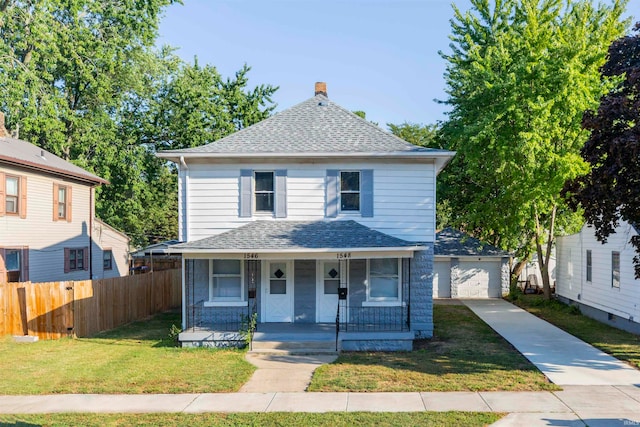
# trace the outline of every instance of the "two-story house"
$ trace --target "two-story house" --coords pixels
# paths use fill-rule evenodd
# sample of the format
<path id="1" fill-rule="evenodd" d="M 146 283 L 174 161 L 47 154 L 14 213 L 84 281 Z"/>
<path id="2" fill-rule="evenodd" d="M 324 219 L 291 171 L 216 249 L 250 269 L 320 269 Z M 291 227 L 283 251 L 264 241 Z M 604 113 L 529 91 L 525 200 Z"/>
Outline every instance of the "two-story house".
<path id="1" fill-rule="evenodd" d="M 324 324 L 337 325 L 343 349 L 410 349 L 414 337 L 430 337 L 433 331 L 432 310 L 432 282 L 435 232 L 436 176 L 455 153 L 415 146 L 383 130 L 329 100 L 324 83 L 317 83 L 315 96 L 268 119 L 209 144 L 195 148 L 160 152 L 158 156 L 175 162 L 179 169 L 179 238 L 183 243 L 171 248 L 183 254 L 183 345 L 226 345 L 226 335 L 215 332 L 237 330 L 242 319 L 257 314 L 258 329 L 267 330 L 270 323 L 289 323 L 300 326 Z"/>
<path id="2" fill-rule="evenodd" d="M 44 282 L 116 277 L 128 274 L 129 237 L 94 217 L 94 188 L 101 184 L 107 184 L 105 180 L 26 141 L 10 137 L 4 126 L 4 115 L 0 114 L 0 282 Z"/>

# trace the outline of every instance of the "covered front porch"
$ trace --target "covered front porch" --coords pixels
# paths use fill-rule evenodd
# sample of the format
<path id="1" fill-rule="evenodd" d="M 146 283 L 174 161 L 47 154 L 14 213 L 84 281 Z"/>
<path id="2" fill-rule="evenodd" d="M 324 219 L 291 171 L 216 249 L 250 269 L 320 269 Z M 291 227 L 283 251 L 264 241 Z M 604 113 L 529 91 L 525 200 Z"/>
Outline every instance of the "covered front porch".
<path id="1" fill-rule="evenodd" d="M 430 301 L 412 314 L 412 298 L 432 295 L 430 290 L 422 290 L 430 279 L 432 264 L 432 246 L 419 245 L 383 234 L 352 221 L 341 221 L 313 223 L 285 223 L 289 229 L 282 231 L 283 222 L 258 221 L 206 240 L 183 245 L 183 330 L 179 338 L 183 346 L 243 346 L 250 342 L 247 337 L 253 336 L 253 344 L 272 343 L 273 348 L 309 348 L 311 341 L 323 342 L 333 350 L 411 350 L 415 336 L 431 334 L 431 310 L 425 310 Z M 313 236 L 305 246 L 291 244 L 292 235 L 300 242 L 305 233 Z M 233 249 L 240 241 L 246 246 L 239 250 Z M 247 245 L 244 233 L 254 236 Z M 289 242 L 286 246 L 279 241 L 284 235 Z"/>

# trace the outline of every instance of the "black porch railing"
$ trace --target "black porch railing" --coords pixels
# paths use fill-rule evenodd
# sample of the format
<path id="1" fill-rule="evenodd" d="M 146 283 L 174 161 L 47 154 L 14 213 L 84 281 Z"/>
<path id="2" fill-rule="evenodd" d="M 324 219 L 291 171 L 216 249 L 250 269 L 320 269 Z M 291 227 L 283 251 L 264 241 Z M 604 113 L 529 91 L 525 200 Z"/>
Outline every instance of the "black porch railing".
<path id="1" fill-rule="evenodd" d="M 236 310 L 232 310 L 208 307 L 204 307 L 204 301 L 200 301 L 187 307 L 188 317 L 187 328 L 213 330 L 219 331 L 236 332 L 240 331 L 246 322 L 246 309 L 243 310 L 243 313 Z"/>
<path id="2" fill-rule="evenodd" d="M 336 321 L 337 325 L 337 330 L 345 332 L 377 332 L 408 331 L 410 328 L 409 318 L 410 312 L 409 304 L 404 304 L 400 306 L 387 306 L 355 307 L 344 304 L 339 304 L 337 317 Z"/>

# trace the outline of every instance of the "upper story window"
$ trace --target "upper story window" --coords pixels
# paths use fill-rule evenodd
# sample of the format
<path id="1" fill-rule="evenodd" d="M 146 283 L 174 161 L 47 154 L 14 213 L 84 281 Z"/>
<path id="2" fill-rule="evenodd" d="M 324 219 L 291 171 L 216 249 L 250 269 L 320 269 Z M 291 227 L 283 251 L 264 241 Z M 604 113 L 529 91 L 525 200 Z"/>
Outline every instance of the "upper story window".
<path id="1" fill-rule="evenodd" d="M 53 221 L 64 221 L 71 222 L 72 218 L 72 187 L 68 185 L 62 185 L 54 183 L 53 186 Z"/>
<path id="2" fill-rule="evenodd" d="M 360 171 L 342 171 L 340 174 L 340 210 L 343 212 L 356 212 L 360 211 L 360 196 L 361 192 L 360 185 Z"/>
<path id="3" fill-rule="evenodd" d="M 66 187 L 62 186 L 58 186 L 58 209 L 57 211 L 58 219 L 66 219 L 67 206 L 66 204 L 67 196 L 66 198 L 67 191 Z"/>
<path id="4" fill-rule="evenodd" d="M 613 252 L 612 253 L 612 287 L 616 288 L 620 288 L 620 253 L 616 251 L 615 251 Z"/>
<path id="5" fill-rule="evenodd" d="M 6 176 L 5 183 L 5 209 L 6 213 L 11 214 L 19 214 L 19 183 L 20 181 L 18 177 L 12 176 Z"/>
<path id="6" fill-rule="evenodd" d="M 287 216 L 287 170 L 282 170 L 264 171 L 248 169 L 241 169 L 239 180 L 239 196 L 238 217 L 250 217 L 256 214 L 262 215 L 271 213 L 275 218 L 283 218 Z"/>
<path id="7" fill-rule="evenodd" d="M 274 212 L 274 201 L 275 197 L 274 182 L 274 172 L 255 172 L 254 179 L 255 211 L 258 212 Z"/>

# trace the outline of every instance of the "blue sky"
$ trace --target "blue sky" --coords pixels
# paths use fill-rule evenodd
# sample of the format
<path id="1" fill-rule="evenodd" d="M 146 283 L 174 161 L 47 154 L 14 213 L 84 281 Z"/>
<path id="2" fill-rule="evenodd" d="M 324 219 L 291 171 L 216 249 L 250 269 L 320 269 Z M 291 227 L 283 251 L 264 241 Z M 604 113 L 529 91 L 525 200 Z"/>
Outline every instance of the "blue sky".
<path id="1" fill-rule="evenodd" d="M 469 9 L 469 0 L 297 0 L 184 0 L 184 5 L 173 5 L 168 8 L 161 23 L 158 45 L 167 44 L 178 48 L 177 54 L 190 63 L 196 55 L 200 63 L 214 65 L 224 77 L 232 76 L 245 63 L 252 67 L 249 77 L 249 85 L 270 84 L 281 87 L 273 97 L 280 111 L 312 97 L 315 81 L 326 81 L 328 97 L 349 110 L 365 110 L 368 119 L 380 124 L 408 122 L 430 124 L 445 118 L 446 107 L 433 100 L 446 98 L 443 74 L 446 62 L 438 55 L 438 50 L 449 51 L 450 20 L 453 15 L 452 2 L 463 11 Z"/>

